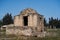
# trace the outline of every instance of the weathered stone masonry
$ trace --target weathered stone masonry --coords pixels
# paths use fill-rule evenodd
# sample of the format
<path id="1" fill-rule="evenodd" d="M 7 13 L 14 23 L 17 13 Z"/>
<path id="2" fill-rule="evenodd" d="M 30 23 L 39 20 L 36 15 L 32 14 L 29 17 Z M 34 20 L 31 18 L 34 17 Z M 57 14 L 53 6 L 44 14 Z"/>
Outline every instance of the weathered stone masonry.
<path id="1" fill-rule="evenodd" d="M 34 34 L 38 35 L 39 34 L 44 31 L 44 19 L 43 15 L 37 14 L 39 13 L 34 10 L 30 8 L 26 8 L 28 9 L 23 9 L 25 10 L 21 11 L 19 15 L 14 16 L 14 23 L 15 29 L 13 28 L 15 35 L 17 32 L 17 30 L 20 35 L 24 35 L 28 34 L 29 35 L 34 35 Z M 9 30 L 6 32 L 9 33 Z M 24 34 L 25 32 L 26 34 Z M 37 32 L 38 34 L 36 34 Z M 19 30 L 21 31 L 18 31 Z"/>

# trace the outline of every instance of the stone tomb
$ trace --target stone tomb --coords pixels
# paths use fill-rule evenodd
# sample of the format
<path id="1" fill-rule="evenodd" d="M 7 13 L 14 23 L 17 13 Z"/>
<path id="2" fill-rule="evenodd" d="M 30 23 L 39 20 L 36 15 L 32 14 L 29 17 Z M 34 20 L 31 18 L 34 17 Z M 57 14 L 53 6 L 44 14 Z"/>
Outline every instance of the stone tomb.
<path id="1" fill-rule="evenodd" d="M 22 10 L 19 15 L 14 16 L 14 24 L 15 30 L 14 28 L 15 31 L 14 32 L 18 31 L 19 34 L 20 32 L 20 35 L 29 35 L 29 36 L 33 35 L 37 35 L 43 32 L 44 30 L 44 19 L 43 15 L 38 14 L 38 12 L 35 12 L 37 11 L 30 8 L 28 8 L 23 10 Z M 19 29 L 20 31 L 17 30 Z"/>

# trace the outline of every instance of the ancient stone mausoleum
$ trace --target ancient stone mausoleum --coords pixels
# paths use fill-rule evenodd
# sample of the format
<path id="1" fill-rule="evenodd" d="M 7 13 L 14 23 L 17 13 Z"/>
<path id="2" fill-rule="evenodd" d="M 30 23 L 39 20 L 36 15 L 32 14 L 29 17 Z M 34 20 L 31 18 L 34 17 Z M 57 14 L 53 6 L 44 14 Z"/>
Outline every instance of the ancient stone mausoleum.
<path id="1" fill-rule="evenodd" d="M 11 34 L 20 35 L 31 36 L 35 36 L 33 35 L 40 36 L 45 34 L 43 34 L 44 30 L 44 19 L 43 15 L 38 14 L 38 12 L 30 8 L 26 8 L 28 9 L 23 9 L 25 10 L 21 11 L 19 15 L 14 16 L 14 24 L 13 25 L 9 25 L 9 27 L 6 27 L 6 34 Z"/>
<path id="2" fill-rule="evenodd" d="M 19 27 L 26 28 L 32 28 L 34 30 L 39 31 L 43 31 L 44 29 L 44 19 L 43 15 L 37 14 L 39 13 L 35 12 L 37 11 L 30 8 L 26 8 L 28 9 L 24 9 L 24 10 L 20 12 L 20 14 L 14 17 L 14 25 Z"/>

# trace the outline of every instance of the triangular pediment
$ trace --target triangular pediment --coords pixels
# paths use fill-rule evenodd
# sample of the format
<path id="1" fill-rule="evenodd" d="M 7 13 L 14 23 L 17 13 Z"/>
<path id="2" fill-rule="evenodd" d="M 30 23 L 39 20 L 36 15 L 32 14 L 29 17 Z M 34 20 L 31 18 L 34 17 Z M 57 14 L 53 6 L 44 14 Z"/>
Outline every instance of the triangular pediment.
<path id="1" fill-rule="evenodd" d="M 32 8 L 29 8 L 22 10 L 20 14 L 30 14 L 31 13 L 32 14 L 37 13 L 35 9 L 34 11 Z"/>

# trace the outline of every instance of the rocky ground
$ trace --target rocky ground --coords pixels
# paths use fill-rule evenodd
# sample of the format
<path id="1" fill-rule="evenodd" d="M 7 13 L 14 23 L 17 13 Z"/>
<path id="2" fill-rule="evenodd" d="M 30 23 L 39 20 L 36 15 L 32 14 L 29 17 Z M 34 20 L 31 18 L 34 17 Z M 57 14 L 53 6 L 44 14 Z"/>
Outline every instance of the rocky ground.
<path id="1" fill-rule="evenodd" d="M 5 30 L 0 30 L 0 40 L 60 40 L 60 29 L 47 29 L 46 32 L 47 32 L 45 37 L 41 38 L 42 37 L 33 37 L 21 36 L 16 36 L 12 34 L 13 35 L 7 35 L 5 34 Z"/>

